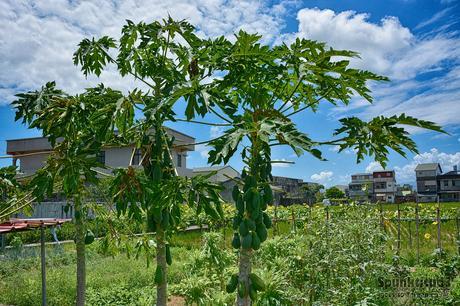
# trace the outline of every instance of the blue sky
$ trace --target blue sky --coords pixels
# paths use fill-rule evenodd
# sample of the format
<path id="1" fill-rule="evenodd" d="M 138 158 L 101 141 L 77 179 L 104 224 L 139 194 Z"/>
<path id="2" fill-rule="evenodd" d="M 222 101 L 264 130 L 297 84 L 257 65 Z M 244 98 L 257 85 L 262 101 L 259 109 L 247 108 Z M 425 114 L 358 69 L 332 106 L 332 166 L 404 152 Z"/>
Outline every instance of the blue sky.
<path id="1" fill-rule="evenodd" d="M 9 105 L 16 93 L 38 88 L 47 81 L 55 80 L 59 87 L 71 93 L 76 93 L 87 87 L 103 82 L 109 86 L 126 91 L 140 85 L 131 80 L 119 78 L 115 70 L 111 68 L 98 79 L 94 77 L 85 78 L 71 62 L 71 57 L 77 43 L 84 37 L 107 35 L 117 37 L 125 19 L 150 21 L 170 14 L 175 18 L 185 18 L 196 25 L 201 35 L 212 36 L 225 35 L 229 37 L 241 28 L 262 34 L 266 43 L 275 44 L 301 37 L 324 41 L 333 47 L 360 51 L 362 59 L 351 63 L 356 67 L 367 69 L 390 77 L 391 83 L 372 86 L 375 98 L 373 106 L 355 98 L 348 109 L 323 104 L 316 114 L 306 112 L 294 118 L 300 129 L 319 141 L 329 139 L 340 117 L 352 115 L 367 119 L 377 115 L 390 115 L 404 113 L 440 123 L 451 135 L 443 135 L 417 130 L 410 130 L 421 151 L 418 155 L 409 154 L 406 159 L 392 153 L 388 167 L 396 170 L 398 182 L 414 182 L 414 166 L 421 162 L 440 162 L 446 171 L 460 161 L 460 2 L 443 0 L 431 1 L 402 0 L 384 1 L 227 1 L 223 0 L 107 1 L 23 1 L 7 0 L 0 3 L 0 145 L 0 152 L 5 153 L 5 139 L 39 136 L 39 131 L 32 130 L 14 121 L 14 112 Z M 285 159 L 296 163 L 274 168 L 273 174 L 294 177 L 330 185 L 347 183 L 351 173 L 378 170 L 378 165 L 369 159 L 357 165 L 352 150 L 337 154 L 335 147 L 324 147 L 323 152 L 328 161 L 321 162 L 307 155 L 297 158 L 287 149 L 278 149 L 273 152 L 274 159 Z M 199 142 L 222 133 L 222 129 L 183 123 L 169 125 L 195 137 Z M 199 146 L 188 157 L 188 167 L 194 167 L 206 165 L 208 147 Z M 237 157 L 229 163 L 239 170 L 243 166 Z M 10 160 L 0 159 L 0 166 L 8 165 Z M 183 112 L 182 105 L 177 105 L 178 114 Z"/>

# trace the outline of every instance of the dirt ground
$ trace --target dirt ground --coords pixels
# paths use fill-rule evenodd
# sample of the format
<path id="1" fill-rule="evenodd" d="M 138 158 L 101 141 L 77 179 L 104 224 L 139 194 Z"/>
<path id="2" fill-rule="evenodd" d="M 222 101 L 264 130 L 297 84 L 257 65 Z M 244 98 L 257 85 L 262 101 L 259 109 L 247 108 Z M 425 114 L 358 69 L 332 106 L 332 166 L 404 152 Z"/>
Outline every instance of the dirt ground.
<path id="1" fill-rule="evenodd" d="M 169 301 L 168 304 L 168 306 L 183 306 L 185 305 L 185 301 L 182 297 L 176 296 L 172 296 Z"/>

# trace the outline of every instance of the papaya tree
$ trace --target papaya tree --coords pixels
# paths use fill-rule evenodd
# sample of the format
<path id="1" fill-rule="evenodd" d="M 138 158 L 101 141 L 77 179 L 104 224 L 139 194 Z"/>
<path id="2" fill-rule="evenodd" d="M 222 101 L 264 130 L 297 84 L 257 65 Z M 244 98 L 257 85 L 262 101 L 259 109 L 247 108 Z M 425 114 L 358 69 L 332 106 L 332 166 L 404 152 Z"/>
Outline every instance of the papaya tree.
<path id="1" fill-rule="evenodd" d="M 118 213 L 126 214 L 133 220 L 146 223 L 148 232 L 156 232 L 156 266 L 155 280 L 157 287 L 157 305 L 167 305 L 167 264 L 170 260 L 167 236 L 180 220 L 180 205 L 187 203 L 197 208 L 198 213 L 202 211 L 215 217 L 222 215 L 218 193 L 219 186 L 206 182 L 206 178 L 187 179 L 179 177 L 173 162 L 172 153 L 173 148 L 194 144 L 177 144 L 169 135 L 163 124 L 176 120 L 176 115 L 173 109 L 176 103 L 186 101 L 186 116 L 189 120 L 197 115 L 204 115 L 208 110 L 208 92 L 213 84 L 207 79 L 213 73 L 214 59 L 210 51 L 221 42 L 198 38 L 192 25 L 184 21 L 176 21 L 169 18 L 165 20 L 136 24 L 128 20 L 118 41 L 106 36 L 101 38 L 83 39 L 74 55 L 74 64 L 80 65 L 84 75 L 93 74 L 99 76 L 107 65 L 114 65 L 122 77 L 138 80 L 144 87 L 131 90 L 117 105 L 116 114 L 119 121 L 116 140 L 119 145 L 132 146 L 132 157 L 138 149 L 141 153 L 140 163 L 143 169 L 140 173 L 133 167 L 116 170 L 112 187 L 114 199 Z M 140 113 L 139 120 L 134 117 L 135 109 Z M 140 244 L 139 248 L 148 247 L 144 244 Z M 133 157 L 128 164 L 133 165 Z"/>
<path id="2" fill-rule="evenodd" d="M 51 150 L 44 166 L 36 172 L 29 184 L 30 192 L 34 199 L 40 201 L 54 192 L 63 192 L 69 205 L 73 205 L 74 211 L 76 254 L 77 252 L 77 282 L 76 305 L 85 305 L 86 268 L 85 261 L 85 237 L 92 234 L 85 227 L 87 212 L 84 201 L 84 194 L 88 185 L 98 183 L 98 175 L 97 168 L 105 168 L 97 159 L 96 156 L 108 138 L 113 136 L 107 133 L 113 123 L 113 118 L 116 102 L 122 97 L 121 93 L 100 86 L 96 88 L 87 89 L 83 94 L 72 96 L 56 88 L 55 82 L 49 82 L 39 90 L 18 94 L 18 99 L 12 103 L 16 110 L 16 120 L 21 120 L 31 128 L 38 128 L 48 140 L 51 146 Z"/>
<path id="3" fill-rule="evenodd" d="M 307 111 L 315 112 L 323 100 L 334 105 L 348 105 L 353 98 L 362 98 L 372 103 L 368 82 L 388 81 L 385 77 L 350 67 L 350 59 L 359 56 L 354 52 L 329 48 L 324 43 L 298 38 L 291 45 L 267 46 L 260 42 L 261 36 L 240 31 L 234 43 L 223 39 L 214 54 L 217 65 L 216 69 L 222 72 L 209 98 L 211 104 L 220 108 L 219 112 L 222 118 L 231 123 L 232 127 L 223 132 L 223 136 L 210 142 L 209 162 L 213 164 L 227 163 L 236 152 L 240 152 L 245 166 L 242 172 L 243 185 L 234 187 L 233 194 L 237 209 L 233 221 L 234 236 L 232 244 L 239 252 L 239 274 L 232 276 L 227 287 L 228 291 L 237 291 L 237 305 L 249 305 L 256 297 L 257 291 L 263 289 L 263 281 L 251 271 L 251 259 L 254 253 L 267 238 L 267 230 L 271 225 L 271 220 L 264 210 L 274 201 L 269 184 L 272 178 L 272 147 L 286 145 L 298 155 L 306 152 L 323 161 L 321 146 L 328 145 L 340 146 L 340 152 L 350 147 L 356 151 L 358 163 L 366 156 L 372 156 L 384 166 L 387 161 L 390 148 L 405 157 L 407 151 L 417 152 L 417 146 L 402 126 L 406 125 L 442 131 L 436 124 L 404 115 L 385 117 L 381 116 L 367 121 L 354 117 L 339 119 L 340 126 L 333 132 L 331 140 L 324 141 L 314 140 L 297 127 L 293 118 Z"/>

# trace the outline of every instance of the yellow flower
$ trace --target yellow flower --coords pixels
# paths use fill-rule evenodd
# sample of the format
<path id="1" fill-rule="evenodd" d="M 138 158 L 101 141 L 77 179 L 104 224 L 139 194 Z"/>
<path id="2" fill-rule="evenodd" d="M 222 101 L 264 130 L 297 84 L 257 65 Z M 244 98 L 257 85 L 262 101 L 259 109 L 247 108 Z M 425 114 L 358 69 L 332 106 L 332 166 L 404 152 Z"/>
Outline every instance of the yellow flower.
<path id="1" fill-rule="evenodd" d="M 435 221 L 431 224 L 436 225 L 439 223 L 436 221 Z"/>
<path id="2" fill-rule="evenodd" d="M 428 233 L 427 232 L 424 236 L 424 238 L 428 240 L 429 239 L 431 238 L 431 235 Z"/>

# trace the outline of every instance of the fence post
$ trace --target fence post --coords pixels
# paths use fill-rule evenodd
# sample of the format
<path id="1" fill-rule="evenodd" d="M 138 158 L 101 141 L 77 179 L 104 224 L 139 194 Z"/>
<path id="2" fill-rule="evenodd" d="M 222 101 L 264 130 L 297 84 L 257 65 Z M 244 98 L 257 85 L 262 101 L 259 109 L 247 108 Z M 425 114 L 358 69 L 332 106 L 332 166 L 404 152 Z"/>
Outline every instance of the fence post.
<path id="1" fill-rule="evenodd" d="M 401 239 L 401 218 L 400 213 L 401 213 L 400 209 L 400 205 L 398 201 L 397 206 L 397 216 L 398 220 L 397 233 L 397 253 L 398 257 L 400 254 L 400 250 L 401 244 L 400 245 Z"/>
<path id="2" fill-rule="evenodd" d="M 420 243 L 419 238 L 420 240 L 419 229 L 419 208 L 418 201 L 416 198 L 415 216 L 416 214 L 416 238 L 417 256 L 417 263 L 419 263 L 420 253 Z"/>
<path id="3" fill-rule="evenodd" d="M 380 214 L 380 221 L 382 229 L 385 230 L 384 221 L 383 205 L 384 204 L 380 201 L 379 200 Z"/>
<path id="4" fill-rule="evenodd" d="M 437 197 L 437 247 L 440 251 L 442 249 L 441 240 L 441 228 L 440 211 L 440 207 L 439 194 Z"/>
<path id="5" fill-rule="evenodd" d="M 291 205 L 291 216 L 292 228 L 294 232 L 295 234 L 296 232 L 296 223 L 295 214 L 293 209 Z"/>
<path id="6" fill-rule="evenodd" d="M 6 238 L 6 234 L 0 234 L 0 249 L 3 254 L 5 252 Z"/>
<path id="7" fill-rule="evenodd" d="M 278 205 L 276 204 L 275 203 L 275 208 L 274 210 L 275 216 L 273 224 L 274 226 L 273 225 L 273 229 L 275 236 L 278 233 L 277 224 L 278 219 L 277 210 Z"/>
<path id="8" fill-rule="evenodd" d="M 47 305 L 46 292 L 46 266 L 45 255 L 46 257 L 45 250 L 45 229 L 44 225 L 41 225 L 40 230 L 40 236 L 41 256 L 41 275 L 42 295 L 42 306 L 46 306 Z"/>
<path id="9" fill-rule="evenodd" d="M 412 248 L 412 233 L 411 226 L 411 222 L 410 217 L 408 221 L 409 239 L 409 243 L 411 250 Z"/>
<path id="10" fill-rule="evenodd" d="M 456 225 L 457 239 L 456 243 L 457 242 L 458 253 L 460 256 L 460 226 L 459 213 L 459 209 L 457 209 L 456 220 Z"/>

